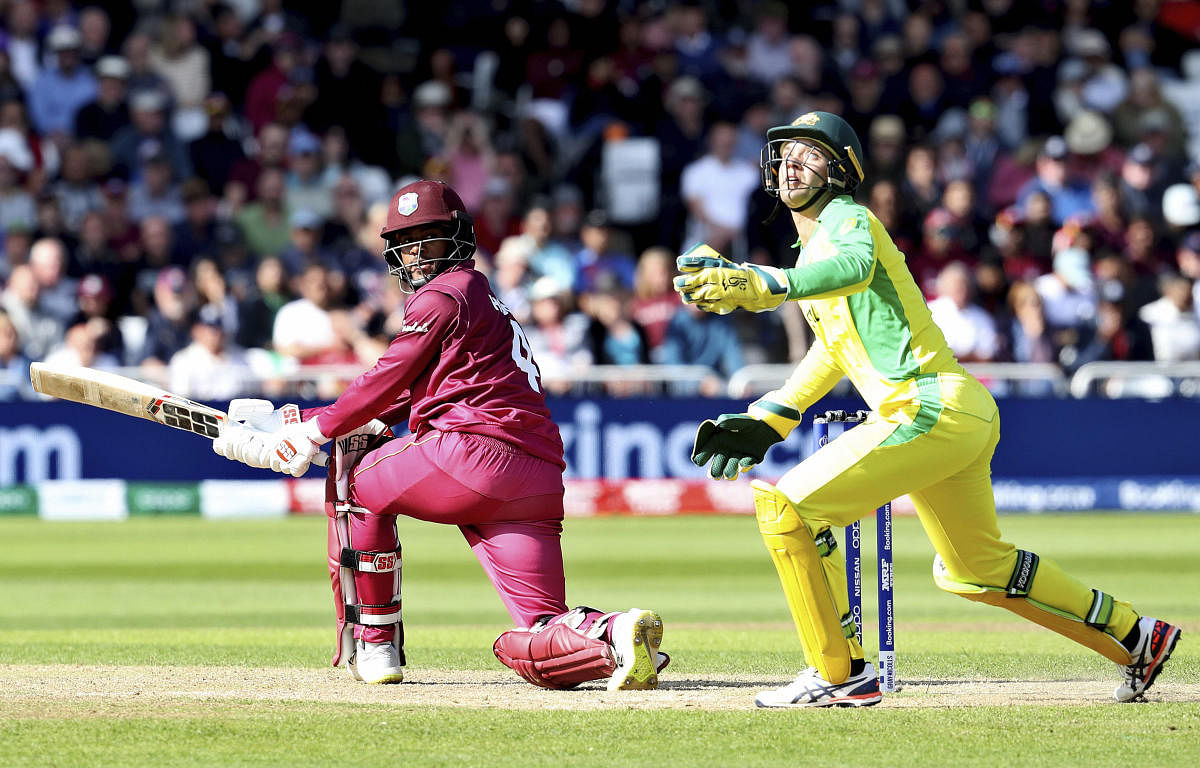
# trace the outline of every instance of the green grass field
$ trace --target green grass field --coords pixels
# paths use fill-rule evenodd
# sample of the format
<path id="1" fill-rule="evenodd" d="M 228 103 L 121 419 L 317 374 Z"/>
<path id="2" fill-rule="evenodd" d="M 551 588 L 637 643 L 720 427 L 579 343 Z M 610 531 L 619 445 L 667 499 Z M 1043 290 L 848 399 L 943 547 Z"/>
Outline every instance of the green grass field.
<path id="1" fill-rule="evenodd" d="M 1118 677 L 1112 663 L 1008 613 L 940 593 L 928 577 L 933 552 L 914 518 L 895 521 L 898 672 L 905 689 L 867 710 L 763 711 L 752 708 L 755 690 L 790 678 L 803 664 L 777 580 L 751 518 L 568 519 L 565 540 L 569 602 L 606 608 L 653 607 L 666 621 L 664 648 L 674 656 L 659 691 L 610 694 L 598 688 L 548 693 L 509 679 L 491 653 L 491 640 L 508 625 L 507 617 L 456 529 L 402 521 L 409 682 L 399 686 L 367 688 L 326 667 L 333 638 L 322 517 L 262 522 L 210 522 L 192 519 L 138 519 L 119 524 L 53 524 L 21 519 L 0 519 L 0 766 L 354 765 L 370 761 L 416 765 L 774 765 L 1106 765 L 1200 761 L 1200 515 L 1091 515 L 1005 517 L 1000 521 L 1008 539 L 1058 561 L 1080 579 L 1183 625 L 1186 634 L 1160 680 L 1163 695 L 1149 704 L 1117 705 L 1107 698 Z M 874 618 L 873 529 L 864 525 L 868 622 Z M 278 686 L 279 695 L 246 693 L 265 680 Z M 128 684 L 117 692 L 98 682 L 105 675 Z M 482 677 L 484 684 L 465 688 L 455 682 Z M 873 625 L 867 624 L 868 654 L 873 655 Z"/>

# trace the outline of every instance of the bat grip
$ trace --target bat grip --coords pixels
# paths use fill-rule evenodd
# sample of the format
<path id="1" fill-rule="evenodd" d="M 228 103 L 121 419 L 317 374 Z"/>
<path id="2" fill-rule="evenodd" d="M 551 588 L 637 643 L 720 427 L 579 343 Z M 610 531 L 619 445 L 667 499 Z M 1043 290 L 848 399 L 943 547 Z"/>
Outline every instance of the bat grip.
<path id="1" fill-rule="evenodd" d="M 311 463 L 321 467 L 327 467 L 330 459 L 329 454 L 323 451 L 320 451 L 312 457 Z"/>

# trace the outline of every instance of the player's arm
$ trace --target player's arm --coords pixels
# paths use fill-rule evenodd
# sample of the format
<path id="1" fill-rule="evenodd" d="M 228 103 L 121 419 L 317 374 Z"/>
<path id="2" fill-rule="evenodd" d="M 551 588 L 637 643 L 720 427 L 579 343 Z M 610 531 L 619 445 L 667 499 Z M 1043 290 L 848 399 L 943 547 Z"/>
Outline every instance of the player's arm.
<path id="1" fill-rule="evenodd" d="M 873 280 L 877 262 L 874 252 L 874 245 L 866 212 L 859 211 L 832 224 L 831 244 L 832 248 L 829 256 L 805 265 L 783 270 L 787 284 L 787 300 L 808 299 L 823 299 L 850 295 L 865 290 Z"/>
<path id="2" fill-rule="evenodd" d="M 783 440 L 800 422 L 804 410 L 827 393 L 843 375 L 818 338 L 783 387 L 768 393 L 752 403 L 744 414 L 723 414 L 715 420 L 707 420 L 700 425 L 693 446 L 692 461 L 699 466 L 709 465 L 709 475 L 715 479 L 722 478 L 732 480 L 764 459 L 770 446 Z"/>

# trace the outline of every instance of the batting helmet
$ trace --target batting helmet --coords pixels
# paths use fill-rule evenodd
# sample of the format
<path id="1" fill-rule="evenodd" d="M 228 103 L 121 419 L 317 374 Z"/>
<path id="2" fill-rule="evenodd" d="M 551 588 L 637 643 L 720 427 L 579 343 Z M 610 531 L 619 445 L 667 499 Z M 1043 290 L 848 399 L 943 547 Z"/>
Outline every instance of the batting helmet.
<path id="1" fill-rule="evenodd" d="M 419 180 L 398 190 L 391 201 L 386 221 L 380 233 L 385 242 L 383 255 L 391 274 L 399 278 L 402 289 L 411 292 L 421 287 L 436 275 L 473 256 L 476 249 L 476 238 L 472 218 L 457 193 L 447 185 L 439 181 Z M 427 225 L 436 225 L 438 234 L 417 239 L 406 237 L 406 232 Z M 429 257 L 424 255 L 425 245 L 432 242 L 444 242 L 448 244 L 442 257 Z M 418 245 L 416 259 L 407 266 L 402 259 L 401 250 Z M 419 267 L 423 277 L 414 278 L 412 270 Z"/>
<path id="2" fill-rule="evenodd" d="M 772 127 L 767 132 L 767 142 L 760 152 L 760 163 L 764 190 L 773 195 L 778 195 L 780 170 L 783 157 L 780 150 L 787 142 L 799 139 L 805 139 L 820 145 L 832 158 L 828 165 L 828 172 L 824 189 L 835 194 L 852 194 L 864 179 L 862 146 L 853 128 L 840 116 L 825 111 L 812 111 L 799 116 L 789 125 Z"/>

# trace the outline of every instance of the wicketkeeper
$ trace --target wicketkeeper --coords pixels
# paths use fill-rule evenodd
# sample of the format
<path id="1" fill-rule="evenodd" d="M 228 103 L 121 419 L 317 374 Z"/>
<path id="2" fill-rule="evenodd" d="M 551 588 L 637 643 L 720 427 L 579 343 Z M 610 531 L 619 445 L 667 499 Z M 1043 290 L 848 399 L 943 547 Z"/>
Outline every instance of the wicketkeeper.
<path id="1" fill-rule="evenodd" d="M 668 657 L 658 651 L 664 626 L 651 610 L 612 612 L 567 607 L 560 539 L 563 516 L 563 443 L 546 405 L 539 372 L 523 330 L 471 261 L 476 247 L 473 223 L 457 193 L 441 182 L 419 181 L 400 189 L 392 199 L 383 233 L 385 261 L 408 297 L 401 331 L 378 362 L 351 384 L 333 404 L 299 414 L 293 407 L 256 415 L 253 403 L 230 403 L 231 419 L 248 416 L 247 426 L 228 429 L 213 445 L 220 455 L 298 477 L 306 472 L 319 447 L 333 441 L 326 509 L 329 515 L 328 560 L 335 601 L 338 640 L 332 663 L 345 662 L 354 678 L 370 683 L 399 683 L 403 678 L 403 625 L 401 615 L 401 553 L 396 526 L 397 515 L 458 526 L 518 628 L 501 634 L 492 647 L 498 659 L 534 685 L 559 689 L 607 677 L 609 689 L 654 689 Z M 412 435 L 395 438 L 385 426 L 406 420 Z"/>
<path id="2" fill-rule="evenodd" d="M 714 313 L 772 310 L 786 301 L 799 301 L 815 340 L 784 386 L 751 403 L 746 413 L 724 415 L 699 427 L 692 458 L 715 478 L 735 479 L 800 424 L 802 414 L 846 375 L 873 411 L 872 417 L 787 472 L 776 485 L 752 481 L 759 528 L 778 571 L 809 667 L 784 688 L 759 694 L 755 703 L 763 707 L 875 705 L 881 698 L 873 664 L 865 660 L 849 613 L 844 561 L 831 531 L 857 520 L 886 502 L 908 493 L 935 551 L 934 580 L 944 591 L 1005 608 L 1080 643 L 1118 663 L 1124 678 L 1113 694 L 1118 701 L 1136 701 L 1151 686 L 1181 634 L 1166 621 L 1140 616 L 1129 604 L 1079 582 L 1052 561 L 1001 540 L 990 479 L 990 462 L 1000 436 L 998 409 L 989 392 L 957 363 L 899 252 L 878 219 L 851 196 L 864 179 L 862 146 L 851 127 L 839 116 L 820 111 L 802 114 L 790 124 L 769 129 L 761 157 L 763 187 L 789 211 L 797 233 L 795 267 L 783 269 L 731 262 L 701 243 L 679 257 L 675 287 L 684 301 Z"/>

